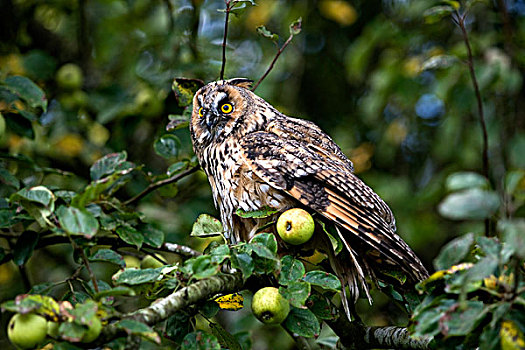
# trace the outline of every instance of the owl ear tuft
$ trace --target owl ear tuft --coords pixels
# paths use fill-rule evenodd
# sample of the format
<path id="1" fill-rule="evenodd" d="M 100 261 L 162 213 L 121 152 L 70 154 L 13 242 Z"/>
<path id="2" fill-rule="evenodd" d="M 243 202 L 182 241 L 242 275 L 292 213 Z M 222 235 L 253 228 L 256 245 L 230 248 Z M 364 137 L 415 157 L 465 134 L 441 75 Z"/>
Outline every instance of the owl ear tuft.
<path id="1" fill-rule="evenodd" d="M 226 81 L 227 84 L 236 86 L 248 89 L 251 88 L 253 82 L 254 81 L 246 78 L 234 78 Z"/>

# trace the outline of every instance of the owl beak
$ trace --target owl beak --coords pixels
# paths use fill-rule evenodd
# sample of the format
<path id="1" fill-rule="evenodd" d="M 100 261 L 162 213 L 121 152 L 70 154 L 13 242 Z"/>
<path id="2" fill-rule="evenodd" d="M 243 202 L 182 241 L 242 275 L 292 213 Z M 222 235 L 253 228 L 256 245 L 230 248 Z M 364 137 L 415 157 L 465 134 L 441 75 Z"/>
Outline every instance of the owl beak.
<path id="1" fill-rule="evenodd" d="M 217 121 L 217 117 L 212 113 L 207 113 L 205 117 L 207 127 L 210 129 L 214 127 L 216 125 Z"/>

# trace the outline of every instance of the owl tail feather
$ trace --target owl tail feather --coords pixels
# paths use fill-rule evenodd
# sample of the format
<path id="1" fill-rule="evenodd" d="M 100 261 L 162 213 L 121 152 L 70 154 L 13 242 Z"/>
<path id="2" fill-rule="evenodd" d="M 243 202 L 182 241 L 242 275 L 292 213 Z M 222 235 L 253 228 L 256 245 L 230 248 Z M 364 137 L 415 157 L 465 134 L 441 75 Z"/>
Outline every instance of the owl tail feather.
<path id="1" fill-rule="evenodd" d="M 338 233 L 344 243 L 352 262 L 351 264 L 346 263 L 346 260 L 343 265 L 339 258 L 335 255 L 332 249 L 327 249 L 329 261 L 332 269 L 339 279 L 341 283 L 341 296 L 342 304 L 348 319 L 352 322 L 352 314 L 351 310 L 354 310 L 353 305 L 351 307 L 350 302 L 354 304 L 357 302 L 360 294 L 360 287 L 365 293 L 371 305 L 372 299 L 369 292 L 369 288 L 366 282 L 363 270 L 356 257 L 355 252 L 344 239 L 339 231 L 340 230 L 336 227 Z M 345 289 L 348 285 L 349 295 Z"/>

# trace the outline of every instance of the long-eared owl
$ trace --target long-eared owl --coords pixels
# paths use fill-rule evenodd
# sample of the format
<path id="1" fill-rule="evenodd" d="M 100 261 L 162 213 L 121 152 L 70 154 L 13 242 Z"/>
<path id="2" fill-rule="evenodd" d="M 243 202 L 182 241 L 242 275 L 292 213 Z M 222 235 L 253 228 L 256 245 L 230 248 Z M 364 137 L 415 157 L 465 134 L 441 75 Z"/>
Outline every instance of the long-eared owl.
<path id="1" fill-rule="evenodd" d="M 273 217 L 263 219 L 245 218 L 236 215 L 236 210 L 252 211 L 267 207 L 273 208 L 281 212 L 293 207 L 302 207 L 329 225 L 333 225 L 345 249 L 335 257 L 329 243 L 325 244 L 332 268 L 341 280 L 343 286 L 347 285 L 354 300 L 358 297 L 360 288 L 370 297 L 365 277 L 369 276 L 373 282 L 382 278 L 381 273 L 385 265 L 402 271 L 413 284 L 429 276 L 427 271 L 413 251 L 396 233 L 395 219 L 389 207 L 374 191 L 354 175 L 352 163 L 326 133 L 312 122 L 283 115 L 270 104 L 249 90 L 252 81 L 242 78 L 212 82 L 201 88 L 194 96 L 190 129 L 195 153 L 211 184 L 215 205 L 219 210 L 227 239 L 232 243 L 248 240 Z M 326 240 L 319 229 L 315 234 L 320 248 Z"/>

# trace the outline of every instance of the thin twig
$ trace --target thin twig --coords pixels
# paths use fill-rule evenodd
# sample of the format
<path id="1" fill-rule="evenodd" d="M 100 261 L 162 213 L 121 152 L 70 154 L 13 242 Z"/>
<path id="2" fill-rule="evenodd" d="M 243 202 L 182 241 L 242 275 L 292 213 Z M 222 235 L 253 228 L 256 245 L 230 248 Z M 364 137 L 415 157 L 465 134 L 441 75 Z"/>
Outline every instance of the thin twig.
<path id="1" fill-rule="evenodd" d="M 479 119 L 482 131 L 483 145 L 482 155 L 483 169 L 483 174 L 490 182 L 489 173 L 488 142 L 488 136 L 481 95 L 474 69 L 473 57 L 468 35 L 465 25 L 465 20 L 466 14 L 462 15 L 456 10 L 455 22 L 461 29 L 466 48 L 467 48 L 467 63 L 470 75 L 474 88 L 477 104 Z M 490 220 L 485 218 L 485 236 L 489 236 L 490 232 Z"/>
<path id="2" fill-rule="evenodd" d="M 67 236 L 72 245 L 73 249 L 79 253 L 82 260 L 87 270 L 91 280 L 93 284 L 93 287 L 96 293 L 100 292 L 99 291 L 98 284 L 96 280 L 96 277 L 93 272 L 90 265 L 87 257 L 83 249 L 77 245 L 75 241 L 73 240 L 69 234 L 67 234 Z"/>
<path id="3" fill-rule="evenodd" d="M 196 257 L 202 255 L 201 253 L 189 247 L 178 244 L 170 243 L 164 243 L 162 246 L 156 249 L 158 251 L 175 253 L 187 258 Z M 96 242 L 100 245 L 108 245 L 116 249 L 125 247 L 128 248 L 136 248 L 136 246 L 125 242 L 115 236 L 110 236 L 98 237 L 97 235 Z M 60 244 L 66 244 L 71 242 L 66 236 L 49 236 L 39 240 L 35 249 L 40 249 L 49 246 Z M 0 259 L 0 265 L 1 265 L 13 259 L 12 253 L 8 253 Z"/>
<path id="4" fill-rule="evenodd" d="M 231 10 L 230 6 L 231 0 L 225 0 L 226 8 L 226 14 L 224 30 L 222 48 L 222 62 L 220 74 L 220 80 L 224 80 L 224 76 L 226 61 L 226 51 L 227 35 L 229 18 L 230 10 Z"/>
<path id="5" fill-rule="evenodd" d="M 283 45 L 281 46 L 275 56 L 270 65 L 267 69 L 263 75 L 257 82 L 251 90 L 255 91 L 259 84 L 263 81 L 273 68 L 275 63 L 281 54 L 291 41 L 293 37 L 293 34 L 290 34 L 290 35 Z"/>
<path id="6" fill-rule="evenodd" d="M 151 184 L 145 189 L 140 193 L 128 200 L 124 202 L 125 205 L 129 205 L 134 202 L 142 198 L 151 192 L 163 186 L 176 182 L 181 179 L 197 171 L 201 167 L 197 166 L 188 169 L 169 178 L 155 182 Z"/>

